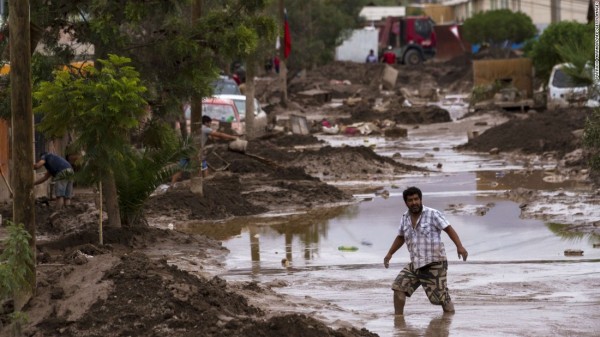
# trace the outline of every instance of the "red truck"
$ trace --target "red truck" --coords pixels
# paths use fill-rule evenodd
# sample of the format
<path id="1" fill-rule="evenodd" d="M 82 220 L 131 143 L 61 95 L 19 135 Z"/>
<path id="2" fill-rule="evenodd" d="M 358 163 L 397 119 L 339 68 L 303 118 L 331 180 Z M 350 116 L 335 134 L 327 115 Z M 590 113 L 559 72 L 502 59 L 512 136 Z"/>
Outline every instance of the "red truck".
<path id="1" fill-rule="evenodd" d="M 390 46 L 396 55 L 397 62 L 405 64 L 416 65 L 421 63 L 426 60 L 434 57 L 436 52 L 436 35 L 434 29 L 435 22 L 430 18 L 426 16 L 410 16 L 406 17 L 387 17 L 384 23 L 379 29 L 379 47 L 381 52 Z"/>

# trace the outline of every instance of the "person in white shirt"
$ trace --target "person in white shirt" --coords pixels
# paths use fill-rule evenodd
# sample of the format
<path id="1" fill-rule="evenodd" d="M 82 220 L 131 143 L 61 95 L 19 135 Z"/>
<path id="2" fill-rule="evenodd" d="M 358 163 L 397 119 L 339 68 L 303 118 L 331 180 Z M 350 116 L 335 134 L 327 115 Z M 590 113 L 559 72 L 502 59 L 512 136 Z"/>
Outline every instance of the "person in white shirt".
<path id="1" fill-rule="evenodd" d="M 441 230 L 445 231 L 457 247 L 458 257 L 466 261 L 468 254 L 455 230 L 451 226 L 440 211 L 422 205 L 422 191 L 416 187 L 409 187 L 403 193 L 403 198 L 408 209 L 402 216 L 397 235 L 384 259 L 384 265 L 387 269 L 392 255 L 406 243 L 410 256 L 411 262 L 400 271 L 392 285 L 395 314 L 403 316 L 406 297 L 410 297 L 419 286 L 423 286 L 430 303 L 437 305 L 441 305 L 444 312 L 454 312 L 454 307 L 447 288 L 447 261 L 444 246 L 441 240 Z"/>

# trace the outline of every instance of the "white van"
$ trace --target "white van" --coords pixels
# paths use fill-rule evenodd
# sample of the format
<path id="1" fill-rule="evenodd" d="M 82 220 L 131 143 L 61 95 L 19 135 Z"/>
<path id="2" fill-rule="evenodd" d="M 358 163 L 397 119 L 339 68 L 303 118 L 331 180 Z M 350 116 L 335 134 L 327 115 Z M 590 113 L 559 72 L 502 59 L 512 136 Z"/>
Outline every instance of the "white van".
<path id="1" fill-rule="evenodd" d="M 573 83 L 573 79 L 564 71 L 564 68 L 572 66 L 568 63 L 562 63 L 554 66 L 551 73 L 548 84 L 547 107 L 548 110 L 552 110 L 565 107 L 580 107 L 585 106 L 592 107 L 596 107 L 600 105 L 597 100 L 589 99 L 587 86 L 577 86 Z"/>

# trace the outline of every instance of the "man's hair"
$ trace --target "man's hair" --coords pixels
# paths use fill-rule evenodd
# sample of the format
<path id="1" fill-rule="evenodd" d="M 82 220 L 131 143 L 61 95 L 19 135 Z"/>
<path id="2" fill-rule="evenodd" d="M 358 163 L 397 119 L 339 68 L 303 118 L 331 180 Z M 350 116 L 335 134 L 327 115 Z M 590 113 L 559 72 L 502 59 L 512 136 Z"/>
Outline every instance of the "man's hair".
<path id="1" fill-rule="evenodd" d="M 420 200 L 422 200 L 422 193 L 420 189 L 416 187 L 412 186 L 413 187 L 408 187 L 407 189 L 403 191 L 403 198 L 406 203 L 407 199 L 409 196 L 417 194 L 418 195 Z"/>
<path id="2" fill-rule="evenodd" d="M 208 116 L 204 115 L 202 117 L 202 124 L 210 123 L 212 122 L 212 118 Z"/>

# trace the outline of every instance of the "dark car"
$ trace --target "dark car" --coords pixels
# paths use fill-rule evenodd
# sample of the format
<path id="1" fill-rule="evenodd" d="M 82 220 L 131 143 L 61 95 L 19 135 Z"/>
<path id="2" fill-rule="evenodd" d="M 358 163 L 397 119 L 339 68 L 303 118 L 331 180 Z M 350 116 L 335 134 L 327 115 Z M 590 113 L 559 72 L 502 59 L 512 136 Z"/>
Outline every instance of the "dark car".
<path id="1" fill-rule="evenodd" d="M 212 82 L 214 93 L 212 94 L 217 95 L 225 94 L 234 95 L 241 95 L 240 89 L 237 84 L 234 80 L 229 78 L 222 77 Z"/>

